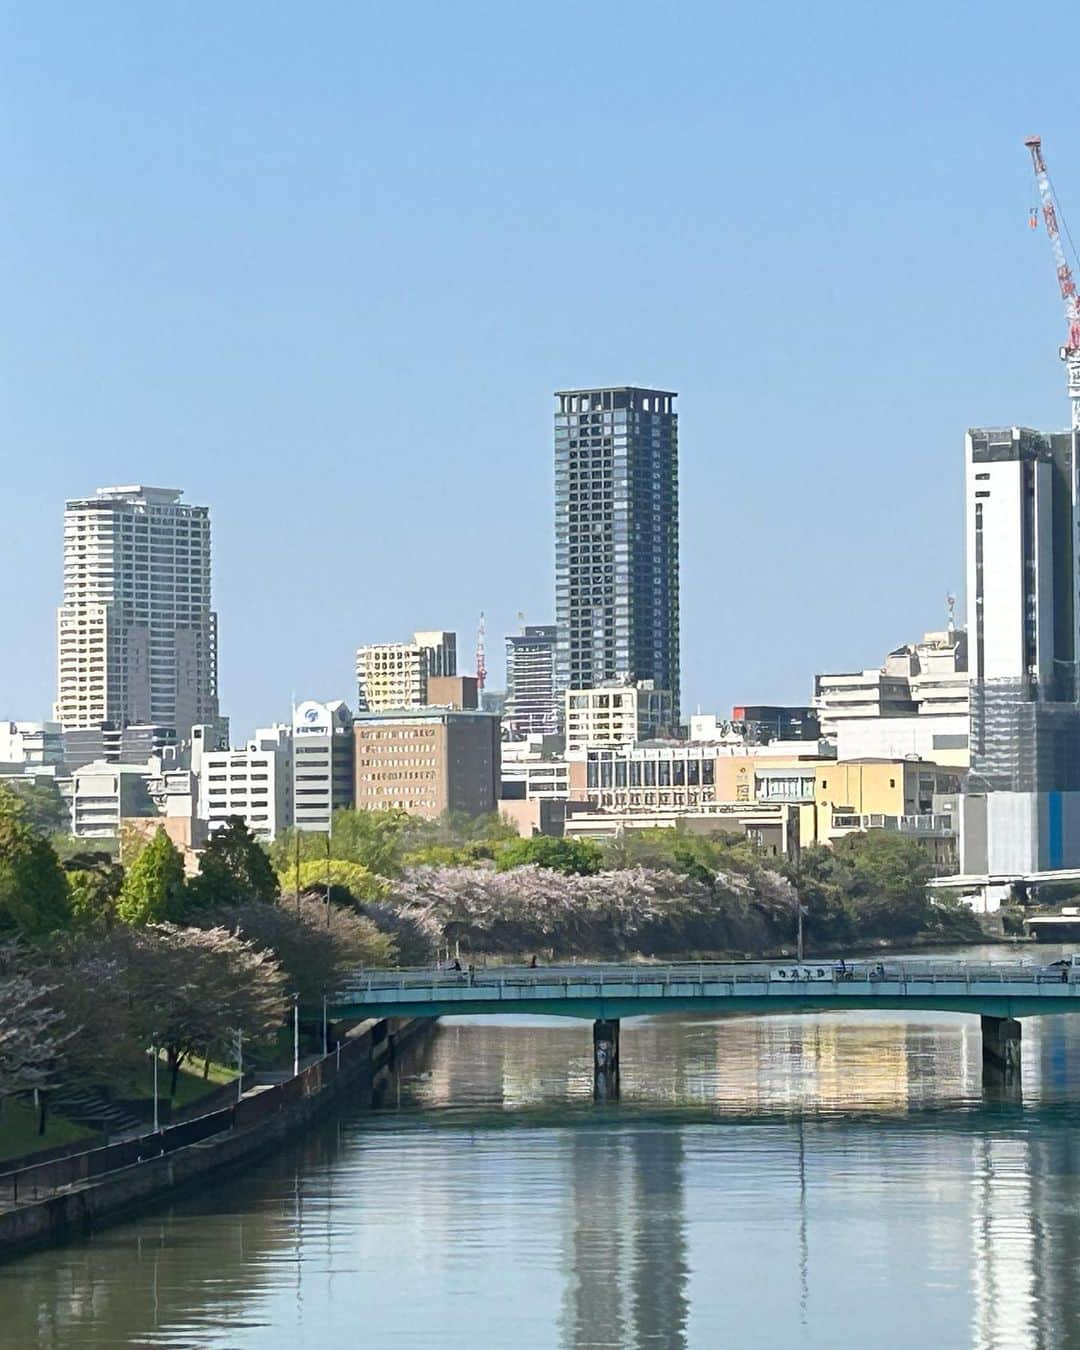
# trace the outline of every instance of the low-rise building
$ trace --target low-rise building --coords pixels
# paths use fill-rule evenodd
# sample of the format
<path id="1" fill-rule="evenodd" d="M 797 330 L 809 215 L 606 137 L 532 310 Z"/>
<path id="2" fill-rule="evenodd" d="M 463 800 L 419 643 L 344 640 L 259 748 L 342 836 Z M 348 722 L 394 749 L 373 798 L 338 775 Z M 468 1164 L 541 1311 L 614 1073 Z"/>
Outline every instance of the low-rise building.
<path id="1" fill-rule="evenodd" d="M 693 834 L 713 835 L 727 833 L 744 835 L 771 857 L 790 856 L 797 852 L 799 844 L 799 811 L 795 804 L 771 803 L 718 803 L 689 809 L 663 808 L 640 810 L 583 810 L 575 805 L 568 810 L 563 827 L 565 838 L 617 838 L 626 831 L 649 829 L 676 829 Z"/>
<path id="2" fill-rule="evenodd" d="M 268 843 L 292 825 L 293 736 L 291 726 L 277 724 L 270 728 L 258 729 L 243 749 L 204 751 L 201 757 L 198 813 L 211 832 L 222 827 L 230 818 L 238 817 L 258 839 Z"/>
<path id="3" fill-rule="evenodd" d="M 569 796 L 570 782 L 570 764 L 562 754 L 563 738 L 556 735 L 532 734 L 521 740 L 503 741 L 501 748 L 501 798 L 511 800 L 564 800 Z"/>
<path id="4" fill-rule="evenodd" d="M 355 803 L 358 809 L 400 808 L 412 814 L 434 819 L 446 812 L 459 812 L 472 817 L 495 812 L 500 793 L 500 720 L 497 714 L 429 708 L 381 713 L 359 713 L 355 720 Z"/>
<path id="5" fill-rule="evenodd" d="M 59 766 L 63 764 L 64 754 L 62 727 L 56 722 L 0 721 L 0 773 L 14 772 L 19 773 L 36 767 Z"/>
<path id="6" fill-rule="evenodd" d="M 159 817 L 159 810 L 150 794 L 148 768 L 145 764 L 128 765 L 98 762 L 81 766 L 73 771 L 71 792 L 72 834 L 80 838 L 119 838 L 121 820 L 132 817 Z"/>
<path id="7" fill-rule="evenodd" d="M 652 681 L 641 681 L 636 683 L 613 682 L 589 689 L 569 689 L 565 696 L 565 723 L 566 749 L 568 753 L 580 752 L 591 746 L 610 746 L 631 744 L 674 733 L 674 697 L 672 692 L 655 688 Z"/>

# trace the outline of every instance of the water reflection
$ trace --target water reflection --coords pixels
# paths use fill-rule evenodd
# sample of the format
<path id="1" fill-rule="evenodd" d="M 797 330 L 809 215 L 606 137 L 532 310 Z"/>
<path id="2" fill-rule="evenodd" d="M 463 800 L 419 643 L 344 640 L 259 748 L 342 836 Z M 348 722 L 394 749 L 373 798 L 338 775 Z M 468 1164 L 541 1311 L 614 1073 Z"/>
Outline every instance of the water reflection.
<path id="1" fill-rule="evenodd" d="M 722 1345 L 932 1345 L 1080 1350 L 1080 1029 L 1067 1018 L 1025 1022 L 1023 1101 L 988 1102 L 981 1094 L 979 1027 L 975 1019 L 862 1015 L 623 1024 L 621 1102 L 594 1106 L 588 1024 L 447 1025 L 385 1085 L 378 1112 L 351 1110 L 245 1177 L 83 1242 L 0 1266 L 0 1342 L 3 1346 L 356 1348 L 479 1350 L 497 1346 L 674 1350 Z"/>

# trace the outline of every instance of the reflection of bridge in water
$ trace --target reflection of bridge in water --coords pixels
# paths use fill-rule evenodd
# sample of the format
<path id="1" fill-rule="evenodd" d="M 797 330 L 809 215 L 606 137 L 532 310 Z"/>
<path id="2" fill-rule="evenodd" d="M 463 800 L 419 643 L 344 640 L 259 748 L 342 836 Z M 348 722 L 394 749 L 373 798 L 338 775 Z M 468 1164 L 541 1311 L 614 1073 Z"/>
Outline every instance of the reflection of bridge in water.
<path id="1" fill-rule="evenodd" d="M 1022 1017 L 1080 1012 L 1080 970 L 1021 963 L 976 964 L 921 960 L 905 962 L 769 964 L 756 962 L 550 966 L 541 968 L 499 967 L 459 970 L 373 970 L 360 972 L 333 996 L 328 1009 L 334 1018 L 550 1015 L 592 1020 L 595 1084 L 600 1097 L 618 1092 L 621 1018 L 669 1014 L 760 1015 L 858 1010 L 965 1013 L 981 1018 L 984 1078 L 993 1082 L 1019 1082 Z"/>

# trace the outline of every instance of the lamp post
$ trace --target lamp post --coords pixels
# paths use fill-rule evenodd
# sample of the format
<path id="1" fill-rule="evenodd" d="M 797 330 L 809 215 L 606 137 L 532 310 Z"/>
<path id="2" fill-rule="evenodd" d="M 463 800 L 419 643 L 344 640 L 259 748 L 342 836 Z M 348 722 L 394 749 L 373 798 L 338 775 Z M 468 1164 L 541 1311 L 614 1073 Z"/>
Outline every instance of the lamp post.
<path id="1" fill-rule="evenodd" d="M 153 1129 L 155 1134 L 159 1132 L 158 1074 L 159 1060 L 159 1049 L 155 1038 L 155 1042 L 152 1048 L 153 1054 L 153 1094 L 154 1098 L 153 1109 Z"/>
<path id="2" fill-rule="evenodd" d="M 299 1072 L 300 1055 L 299 1050 L 299 1018 L 298 993 L 294 992 L 293 996 L 294 1010 L 293 1024 L 294 1038 L 294 1050 L 293 1073 L 294 1078 L 298 1076 Z"/>
<path id="3" fill-rule="evenodd" d="M 327 1009 L 327 996 L 324 990 L 322 998 L 322 1019 L 323 1041 L 323 1056 L 326 1057 L 328 1053 L 328 1032 Z"/>
<path id="4" fill-rule="evenodd" d="M 241 1101 L 243 1094 L 243 1059 L 242 1040 L 243 1036 L 242 1029 L 236 1028 L 237 1048 L 237 1064 L 238 1068 L 237 1089 L 237 1101 Z"/>

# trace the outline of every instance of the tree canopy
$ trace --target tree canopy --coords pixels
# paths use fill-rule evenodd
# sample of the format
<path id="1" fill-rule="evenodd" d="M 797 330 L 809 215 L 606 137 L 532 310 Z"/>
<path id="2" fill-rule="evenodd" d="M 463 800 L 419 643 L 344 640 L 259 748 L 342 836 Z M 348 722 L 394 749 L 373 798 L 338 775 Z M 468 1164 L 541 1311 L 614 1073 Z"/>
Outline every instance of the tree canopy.
<path id="1" fill-rule="evenodd" d="M 50 843 L 27 823 L 24 804 L 12 793 L 0 787 L 0 933 L 37 937 L 65 928 L 69 920 L 70 910 L 67 880 Z"/>
<path id="2" fill-rule="evenodd" d="M 136 925 L 181 919 L 184 913 L 185 883 L 183 859 L 163 828 L 159 827 L 154 835 L 126 870 L 116 907 L 118 917 L 127 924 Z"/>
<path id="3" fill-rule="evenodd" d="M 231 817 L 223 826 L 212 833 L 200 859 L 198 875 L 187 886 L 187 907 L 189 911 L 254 902 L 272 903 L 279 894 L 278 880 L 268 855 L 240 817 Z"/>

